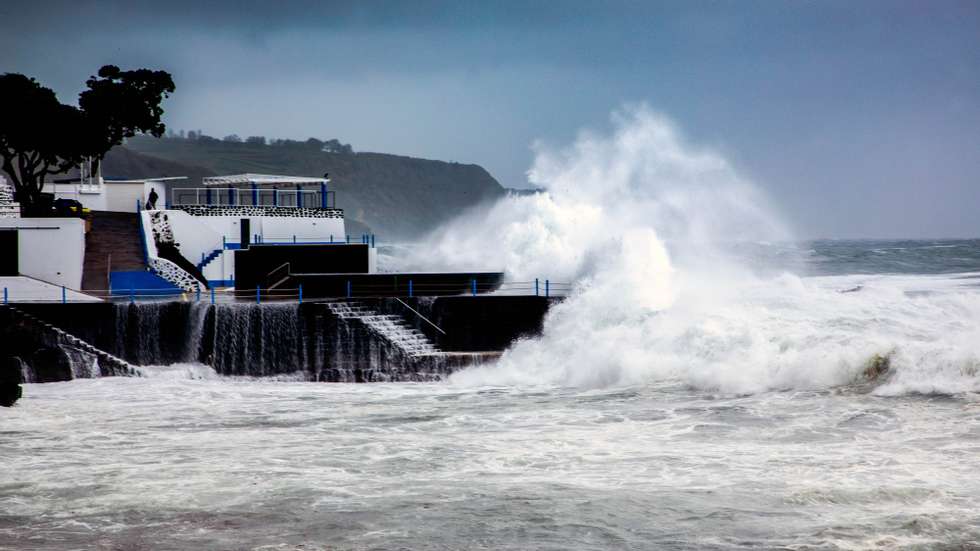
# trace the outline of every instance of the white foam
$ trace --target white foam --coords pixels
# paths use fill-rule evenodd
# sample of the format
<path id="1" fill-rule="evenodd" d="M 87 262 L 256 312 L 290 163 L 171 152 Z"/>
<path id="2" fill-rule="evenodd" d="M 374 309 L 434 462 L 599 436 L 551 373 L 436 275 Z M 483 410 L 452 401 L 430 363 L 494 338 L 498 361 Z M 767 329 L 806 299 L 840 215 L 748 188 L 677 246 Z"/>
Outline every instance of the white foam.
<path id="1" fill-rule="evenodd" d="M 596 386 L 674 379 L 702 388 L 738 393 L 790 388 L 821 388 L 858 382 L 873 357 L 889 356 L 892 376 L 879 392 L 963 392 L 977 389 L 980 295 L 954 278 L 876 277 L 806 278 L 787 273 L 774 274 L 734 259 L 724 251 L 731 242 L 784 243 L 792 237 L 762 192 L 735 172 L 721 156 L 686 146 L 670 123 L 641 106 L 616 113 L 610 135 L 584 132 L 570 148 L 555 151 L 540 147 L 529 179 L 547 192 L 535 196 L 508 197 L 486 210 L 469 213 L 434 234 L 429 243 L 441 268 L 472 269 L 490 264 L 506 269 L 510 278 L 521 282 L 537 277 L 576 282 L 573 294 L 549 314 L 542 337 L 517 344 L 494 365 L 460 372 L 451 379 L 460 384 L 548 384 Z"/>

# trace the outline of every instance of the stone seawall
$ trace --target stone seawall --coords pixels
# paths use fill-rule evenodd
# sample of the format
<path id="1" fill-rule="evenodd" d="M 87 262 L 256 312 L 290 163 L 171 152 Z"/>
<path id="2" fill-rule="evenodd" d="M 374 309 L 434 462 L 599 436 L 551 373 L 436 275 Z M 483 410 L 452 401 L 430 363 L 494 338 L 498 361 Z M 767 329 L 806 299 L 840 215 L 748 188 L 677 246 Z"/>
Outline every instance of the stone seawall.
<path id="1" fill-rule="evenodd" d="M 166 365 L 183 362 L 208 364 L 222 375 L 265 376 L 296 373 L 314 382 L 434 381 L 460 368 L 492 360 L 515 339 L 537 335 L 551 300 L 538 297 L 479 296 L 405 299 L 360 299 L 350 303 L 241 303 L 210 305 L 206 302 L 170 302 L 61 304 L 22 304 L 17 308 L 87 345 L 136 365 Z M 13 317 L 0 320 L 0 342 L 21 341 L 20 349 L 0 349 L 0 361 L 14 356 L 23 362 L 24 380 L 65 380 L 80 376 L 125 375 L 102 367 L 83 375 L 64 369 L 52 371 L 37 350 L 56 349 L 71 356 L 72 342 L 61 342 L 56 338 L 22 339 L 24 330 Z M 356 305 L 358 316 L 337 315 L 337 305 Z M 424 316 L 443 331 L 437 330 L 417 314 Z M 54 376 L 39 373 L 60 373 Z"/>

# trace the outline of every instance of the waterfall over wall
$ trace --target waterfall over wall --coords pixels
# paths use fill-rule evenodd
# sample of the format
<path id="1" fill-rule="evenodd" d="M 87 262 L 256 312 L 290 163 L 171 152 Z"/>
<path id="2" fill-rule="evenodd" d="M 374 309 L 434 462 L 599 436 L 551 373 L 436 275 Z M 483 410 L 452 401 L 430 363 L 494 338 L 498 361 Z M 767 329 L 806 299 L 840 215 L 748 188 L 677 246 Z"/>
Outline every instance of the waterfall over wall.
<path id="1" fill-rule="evenodd" d="M 308 333 L 298 304 L 233 304 L 212 306 L 207 343 L 204 347 L 205 358 L 219 374 L 261 376 L 307 371 L 309 366 L 307 351 Z"/>
<path id="2" fill-rule="evenodd" d="M 112 351 L 131 362 L 140 365 L 163 365 L 181 362 L 198 362 L 203 360 L 202 343 L 207 318 L 211 308 L 210 304 L 195 302 L 147 302 L 143 303 L 125 303 L 112 305 L 114 325 Z"/>
<path id="3" fill-rule="evenodd" d="M 35 362 L 33 350 L 10 355 L 32 365 L 38 362 L 61 365 L 54 378 L 30 373 L 20 379 L 41 382 L 96 376 L 137 374 L 134 366 L 154 366 L 187 363 L 208 364 L 220 375 L 241 376 L 299 375 L 307 380 L 337 382 L 426 381 L 439 379 L 457 369 L 492 358 L 511 341 L 527 333 L 522 327 L 539 327 L 548 302 L 536 297 L 449 297 L 445 299 L 406 299 L 411 305 L 397 299 L 362 299 L 352 303 L 236 303 L 211 305 L 208 301 L 178 301 L 23 305 L 17 307 L 64 335 L 41 345 Z M 450 330 L 447 335 L 434 332 L 431 326 L 419 318 L 416 309 Z M 0 336 L 17 328 L 12 322 L 0 323 Z"/>
<path id="4" fill-rule="evenodd" d="M 212 304 L 193 302 L 157 302 L 114 305 L 116 352 L 136 365 L 163 365 L 181 362 L 199 362 L 211 365 L 220 375 L 265 376 L 301 373 L 310 380 L 340 382 L 434 380 L 451 371 L 453 364 L 438 356 L 412 357 L 390 341 L 389 337 L 359 319 L 341 319 L 325 304 Z"/>

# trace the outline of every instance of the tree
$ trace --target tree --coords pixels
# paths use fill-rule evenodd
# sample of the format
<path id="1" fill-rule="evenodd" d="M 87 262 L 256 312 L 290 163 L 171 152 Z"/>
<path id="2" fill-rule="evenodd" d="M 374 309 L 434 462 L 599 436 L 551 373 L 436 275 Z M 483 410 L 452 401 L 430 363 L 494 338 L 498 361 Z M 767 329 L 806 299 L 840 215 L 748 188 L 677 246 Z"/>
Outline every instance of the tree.
<path id="1" fill-rule="evenodd" d="M 42 86 L 35 80 L 20 74 L 8 73 L 0 76 L 0 163 L 14 185 L 17 199 L 27 211 L 40 202 L 44 179 L 48 175 L 63 172 L 79 164 L 86 154 L 90 153 L 87 137 L 91 129 L 81 111 L 74 107 L 61 104 L 52 90 Z"/>
<path id="2" fill-rule="evenodd" d="M 94 159 L 93 172 L 97 171 L 100 161 L 112 147 L 139 132 L 161 137 L 167 129 L 160 119 L 162 115 L 161 101 L 175 90 L 169 73 L 144 69 L 123 71 L 108 64 L 86 82 L 88 89 L 79 94 L 79 107 L 61 104 L 51 89 L 43 87 L 34 79 L 21 74 L 7 73 L 0 77 L 0 166 L 9 175 L 24 210 L 29 213 L 41 202 L 45 177 L 75 168 L 86 158 Z"/>
<path id="3" fill-rule="evenodd" d="M 167 129 L 161 119 L 163 112 L 161 101 L 176 89 L 170 73 L 143 69 L 124 71 L 113 65 L 106 65 L 86 81 L 88 88 L 79 95 L 79 105 L 93 131 L 91 147 L 94 159 L 93 172 L 97 172 L 99 164 L 109 150 L 137 133 L 147 133 L 160 138 Z"/>
<path id="4" fill-rule="evenodd" d="M 222 138 L 222 141 L 226 142 L 235 143 L 241 143 L 242 139 L 236 134 L 231 134 Z"/>
<path id="5" fill-rule="evenodd" d="M 255 145 L 266 145 L 266 138 L 263 136 L 250 136 L 244 141 L 248 144 Z"/>

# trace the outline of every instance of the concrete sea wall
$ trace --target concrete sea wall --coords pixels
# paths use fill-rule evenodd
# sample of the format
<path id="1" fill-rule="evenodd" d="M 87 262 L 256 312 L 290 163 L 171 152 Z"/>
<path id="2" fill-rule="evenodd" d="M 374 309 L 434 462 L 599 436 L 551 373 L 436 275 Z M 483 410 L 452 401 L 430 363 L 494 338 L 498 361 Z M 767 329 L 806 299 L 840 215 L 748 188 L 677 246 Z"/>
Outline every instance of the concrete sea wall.
<path id="1" fill-rule="evenodd" d="M 463 296 L 407 299 L 360 299 L 355 301 L 359 316 L 338 315 L 337 303 L 237 303 L 212 305 L 206 302 L 171 302 L 62 304 L 25 304 L 16 306 L 20 316 L 5 308 L 0 314 L 0 359 L 6 365 L 17 365 L 25 382 L 42 382 L 94 376 L 135 374 L 125 366 L 167 365 L 182 362 L 205 363 L 223 375 L 258 376 L 297 374 L 311 381 L 346 382 L 437 380 L 457 369 L 492 359 L 515 339 L 538 334 L 551 300 L 543 297 Z"/>

